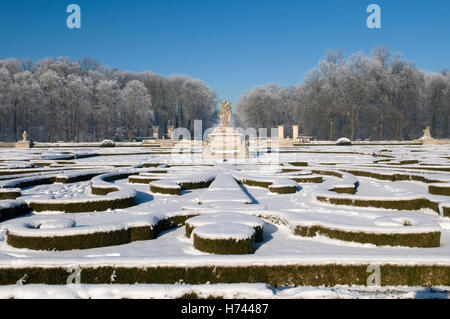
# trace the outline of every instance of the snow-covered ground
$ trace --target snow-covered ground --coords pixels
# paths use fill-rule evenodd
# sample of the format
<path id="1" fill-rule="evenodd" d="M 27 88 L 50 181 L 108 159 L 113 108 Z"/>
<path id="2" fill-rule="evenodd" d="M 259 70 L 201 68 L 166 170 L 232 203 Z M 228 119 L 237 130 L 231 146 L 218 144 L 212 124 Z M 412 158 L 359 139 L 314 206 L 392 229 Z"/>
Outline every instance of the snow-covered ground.
<path id="1" fill-rule="evenodd" d="M 450 217 L 445 217 L 442 207 L 450 204 L 450 196 L 429 194 L 427 182 L 415 180 L 385 180 L 350 174 L 352 170 L 385 175 L 406 174 L 443 183 L 450 183 L 450 150 L 448 146 L 365 146 L 316 146 L 285 149 L 277 155 L 279 162 L 266 163 L 263 157 L 272 155 L 253 156 L 251 161 L 222 163 L 183 162 L 179 157 L 174 158 L 166 149 L 163 154 L 152 148 L 82 148 L 11 150 L 0 149 L 0 187 L 5 187 L 15 179 L 46 174 L 63 175 L 72 171 L 95 169 L 105 171 L 126 170 L 138 165 L 146 167 L 136 169 L 143 177 L 156 176 L 160 185 L 167 185 L 198 182 L 214 176 L 214 180 L 209 187 L 182 190 L 179 196 L 151 192 L 148 184 L 129 183 L 128 178 L 110 182 L 117 187 L 116 198 L 120 198 L 123 185 L 136 191 L 136 206 L 102 212 L 67 213 L 51 211 L 32 212 L 25 216 L 0 222 L 0 267 L 6 268 L 63 266 L 134 266 L 138 267 L 167 266 L 193 267 L 197 266 L 294 265 L 341 264 L 442 265 L 450 267 Z M 161 219 L 188 212 L 199 214 L 218 213 L 235 213 L 259 216 L 264 222 L 263 241 L 255 243 L 255 254 L 237 255 L 225 255 L 205 253 L 193 247 L 193 238 L 186 238 L 184 227 L 164 231 L 154 240 L 136 241 L 121 245 L 83 249 L 58 251 L 15 248 L 7 243 L 7 230 L 33 236 L 83 234 L 149 224 L 153 225 Z M 447 298 L 449 287 L 441 286 L 432 290 L 422 287 L 369 287 L 365 286 L 307 287 L 270 287 L 265 284 L 224 284 L 211 285 L 84 285 L 80 287 L 33 285 L 0 286 L 0 298 L 60 298 L 171 298 L 194 292 L 200 296 L 221 296 L 235 298 Z M 410 247 L 394 245 L 380 245 L 330 238 L 322 233 L 312 237 L 302 237 L 294 232 L 298 225 L 306 227 L 316 225 L 346 232 L 364 232 L 370 234 L 416 234 L 437 232 L 441 234 L 439 247 Z M 90 179 L 71 183 L 53 183 L 22 188 L 21 198 L 28 202 L 46 200 L 50 201 L 85 200 L 110 195 L 92 195 Z M 337 205 L 317 200 L 318 195 L 374 200 L 423 198 L 439 204 L 439 211 L 424 207 L 414 211 Z M 268 188 L 244 183 L 248 180 L 292 186 L 295 178 L 322 175 L 322 183 L 298 182 L 297 192 L 292 194 L 272 193 Z M 338 194 L 332 190 L 334 186 L 353 185 L 357 182 L 356 194 Z M 150 163 L 168 164 L 167 173 L 151 171 Z M 39 229 L 30 229 L 26 227 L 51 219 L 50 226 Z M 62 224 L 73 219 L 73 225 L 57 228 L 59 218 Z M 296 162 L 306 162 L 309 166 L 294 166 Z M 223 222 L 239 222 L 237 216 Z"/>

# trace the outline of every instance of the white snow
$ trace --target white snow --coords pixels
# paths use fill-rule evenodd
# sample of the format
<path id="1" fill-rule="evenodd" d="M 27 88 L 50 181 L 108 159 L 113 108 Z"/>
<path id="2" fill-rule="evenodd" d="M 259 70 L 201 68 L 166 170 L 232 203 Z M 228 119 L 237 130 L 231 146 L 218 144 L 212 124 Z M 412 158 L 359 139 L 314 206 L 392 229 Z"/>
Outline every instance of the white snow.
<path id="1" fill-rule="evenodd" d="M 257 227 L 264 227 L 264 221 L 257 217 L 245 214 L 232 213 L 228 212 L 219 212 L 217 213 L 212 213 L 198 216 L 190 218 L 186 222 L 192 227 L 197 227 L 209 224 L 233 223 L 246 225 L 254 228 Z"/>
<path id="2" fill-rule="evenodd" d="M 255 232 L 254 228 L 246 225 L 230 222 L 222 222 L 220 223 L 206 224 L 195 228 L 192 233 L 192 236 L 196 235 L 202 238 L 207 239 L 229 239 L 242 240 L 251 238 Z"/>

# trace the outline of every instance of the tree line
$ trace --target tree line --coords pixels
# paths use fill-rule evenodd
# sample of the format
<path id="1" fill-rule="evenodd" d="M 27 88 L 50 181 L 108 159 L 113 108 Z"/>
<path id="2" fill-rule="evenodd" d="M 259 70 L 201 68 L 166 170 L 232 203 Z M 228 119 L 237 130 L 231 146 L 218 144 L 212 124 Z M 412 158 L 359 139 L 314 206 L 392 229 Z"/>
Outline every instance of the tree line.
<path id="1" fill-rule="evenodd" d="M 400 55 L 393 55 L 388 48 L 378 47 L 372 51 L 370 56 L 358 52 L 347 57 L 340 51 L 330 50 L 314 69 L 308 72 L 301 84 L 291 87 L 281 87 L 276 84 L 255 87 L 241 96 L 236 108 L 235 122 L 242 127 L 269 128 L 284 125 L 290 126 L 298 124 L 303 135 L 316 136 L 320 139 L 334 140 L 344 136 L 353 140 L 360 139 L 383 140 L 406 140 L 421 137 L 424 128 L 430 126 L 432 136 L 440 138 L 450 138 L 449 129 L 450 101 L 450 72 L 433 73 L 418 69 L 413 63 L 405 61 Z"/>
<path id="2" fill-rule="evenodd" d="M 54 142 L 59 140 L 79 142 L 97 141 L 105 139 L 122 140 L 132 140 L 137 137 L 152 136 L 152 126 L 159 126 L 160 135 L 167 133 L 167 126 L 184 127 L 193 130 L 195 119 L 203 120 L 203 127 L 209 127 L 217 123 L 216 93 L 203 82 L 183 75 L 176 75 L 165 77 L 152 72 L 134 73 L 106 67 L 92 58 L 84 58 L 78 61 L 73 61 L 68 58 L 46 58 L 34 64 L 31 60 L 5 59 L 0 61 L 0 141 L 16 141 L 21 139 L 22 132 L 26 131 L 33 140 Z"/>

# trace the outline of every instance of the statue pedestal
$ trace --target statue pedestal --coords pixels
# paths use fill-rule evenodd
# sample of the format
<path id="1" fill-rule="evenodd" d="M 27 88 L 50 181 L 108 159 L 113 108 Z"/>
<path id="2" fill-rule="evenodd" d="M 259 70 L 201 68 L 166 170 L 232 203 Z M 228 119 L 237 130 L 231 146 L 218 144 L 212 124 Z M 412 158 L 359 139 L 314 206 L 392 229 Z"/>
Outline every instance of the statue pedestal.
<path id="1" fill-rule="evenodd" d="M 221 125 L 217 127 L 213 131 L 209 136 L 209 141 L 204 145 L 203 152 L 203 157 L 211 157 L 221 159 L 243 158 L 247 158 L 249 154 L 248 148 L 245 142 L 244 135 L 236 131 L 234 127 Z"/>
<path id="2" fill-rule="evenodd" d="M 31 148 L 31 142 L 29 141 L 21 141 L 14 143 L 14 148 Z"/>

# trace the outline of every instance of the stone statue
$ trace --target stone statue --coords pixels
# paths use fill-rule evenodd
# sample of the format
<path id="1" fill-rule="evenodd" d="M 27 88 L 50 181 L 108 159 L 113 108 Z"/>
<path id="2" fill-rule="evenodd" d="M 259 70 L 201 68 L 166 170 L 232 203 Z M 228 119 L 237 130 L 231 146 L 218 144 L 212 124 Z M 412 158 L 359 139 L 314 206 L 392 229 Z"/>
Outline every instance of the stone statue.
<path id="1" fill-rule="evenodd" d="M 28 140 L 28 136 L 26 131 L 24 131 L 22 135 L 23 139 L 23 142 L 27 142 Z"/>
<path id="2" fill-rule="evenodd" d="M 430 127 L 426 127 L 425 131 L 424 129 L 423 131 L 424 135 L 423 134 L 423 138 L 432 138 L 430 131 Z"/>
<path id="3" fill-rule="evenodd" d="M 224 126 L 229 126 L 231 118 L 232 111 L 231 110 L 231 103 L 228 101 L 224 101 L 223 103 L 220 99 L 219 102 L 220 106 L 221 104 L 221 110 L 220 108 L 219 112 L 221 123 Z"/>

